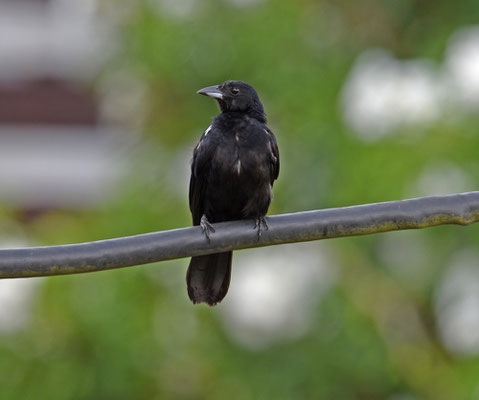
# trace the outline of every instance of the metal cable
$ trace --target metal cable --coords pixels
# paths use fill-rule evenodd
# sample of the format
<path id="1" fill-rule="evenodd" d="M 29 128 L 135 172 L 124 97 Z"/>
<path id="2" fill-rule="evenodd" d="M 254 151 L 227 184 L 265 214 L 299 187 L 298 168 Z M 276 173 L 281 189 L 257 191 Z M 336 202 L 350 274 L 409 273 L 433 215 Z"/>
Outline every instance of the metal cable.
<path id="1" fill-rule="evenodd" d="M 267 218 L 269 229 L 263 233 L 258 241 L 253 220 L 245 220 L 214 224 L 215 231 L 208 243 L 199 226 L 99 241 L 65 245 L 0 250 L 0 278 L 47 276 L 88 272 L 119 268 L 217 252 L 340 237 L 370 234 L 395 230 L 416 229 L 448 224 L 468 225 L 479 221 L 479 191 L 466 193 L 404 200 L 277 215 Z"/>

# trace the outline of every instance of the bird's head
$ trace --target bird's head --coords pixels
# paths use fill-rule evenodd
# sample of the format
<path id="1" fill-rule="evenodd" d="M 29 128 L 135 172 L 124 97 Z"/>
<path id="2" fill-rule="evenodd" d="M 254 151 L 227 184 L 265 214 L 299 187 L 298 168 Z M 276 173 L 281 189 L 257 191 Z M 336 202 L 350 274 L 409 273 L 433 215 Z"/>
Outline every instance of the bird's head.
<path id="1" fill-rule="evenodd" d="M 218 85 L 207 87 L 197 91 L 197 93 L 214 98 L 218 101 L 220 108 L 223 113 L 228 112 L 237 112 L 244 113 L 263 122 L 266 122 L 266 116 L 262 104 L 256 91 L 251 85 L 241 81 L 234 81 L 230 80 Z"/>

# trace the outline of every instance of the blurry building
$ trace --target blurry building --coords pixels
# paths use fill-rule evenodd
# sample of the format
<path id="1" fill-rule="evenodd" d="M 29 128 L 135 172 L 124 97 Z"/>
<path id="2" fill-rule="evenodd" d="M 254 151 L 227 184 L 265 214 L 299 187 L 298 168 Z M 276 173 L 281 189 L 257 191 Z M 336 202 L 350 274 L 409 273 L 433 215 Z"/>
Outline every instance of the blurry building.
<path id="1" fill-rule="evenodd" d="M 57 0 L 0 0 L 0 203 L 18 205 L 26 209 L 39 209 L 55 207 L 72 208 L 89 206 L 109 194 L 114 187 L 121 170 L 117 147 L 118 139 L 123 132 L 104 123 L 101 117 L 101 102 L 92 89 L 90 84 L 106 60 L 106 30 L 95 21 L 92 1 Z"/>

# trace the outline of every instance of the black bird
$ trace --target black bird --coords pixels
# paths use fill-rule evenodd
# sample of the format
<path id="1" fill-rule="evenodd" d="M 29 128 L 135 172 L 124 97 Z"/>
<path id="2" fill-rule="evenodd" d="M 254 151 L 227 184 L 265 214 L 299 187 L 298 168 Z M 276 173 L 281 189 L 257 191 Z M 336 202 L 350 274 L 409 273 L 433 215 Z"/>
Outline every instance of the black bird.
<path id="1" fill-rule="evenodd" d="M 207 239 L 214 230 L 211 223 L 243 219 L 255 219 L 258 239 L 262 229 L 267 229 L 265 216 L 273 196 L 272 187 L 279 174 L 279 152 L 275 136 L 267 126 L 265 113 L 257 93 L 251 85 L 240 81 L 228 81 L 220 85 L 207 87 L 196 92 L 214 98 L 218 101 L 221 113 L 214 118 L 212 124 L 207 128 L 194 148 L 189 193 L 189 203 L 194 225 L 200 225 Z M 205 303 L 212 306 L 220 302 L 225 296 L 229 288 L 231 273 L 232 252 L 192 257 L 187 274 L 188 295 L 193 303 Z"/>

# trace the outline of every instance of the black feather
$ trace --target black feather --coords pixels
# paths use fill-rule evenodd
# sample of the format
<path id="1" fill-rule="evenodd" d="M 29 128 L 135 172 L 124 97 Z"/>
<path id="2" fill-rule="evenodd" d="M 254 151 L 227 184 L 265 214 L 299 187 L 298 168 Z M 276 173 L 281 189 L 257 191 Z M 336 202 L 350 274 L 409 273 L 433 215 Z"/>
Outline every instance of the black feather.
<path id="1" fill-rule="evenodd" d="M 279 152 L 275 136 L 266 125 L 266 118 L 263 107 L 256 92 L 249 84 L 239 81 L 228 81 L 221 85 L 204 88 L 197 93 L 217 98 L 222 113 L 215 117 L 211 125 L 203 134 L 195 148 L 193 154 L 189 192 L 189 203 L 194 225 L 199 225 L 203 216 L 211 223 L 242 219 L 260 219 L 265 216 L 272 199 L 272 187 L 279 174 Z M 226 294 L 230 283 L 232 252 L 191 258 L 187 276 L 188 293 L 193 303 L 203 303 L 214 305 L 221 301 Z"/>
<path id="2" fill-rule="evenodd" d="M 194 304 L 203 303 L 214 306 L 224 298 L 228 290 L 231 276 L 231 272 L 232 252 L 227 252 L 195 257 L 191 259 L 187 274 L 187 280 L 188 294 L 191 300 Z"/>

